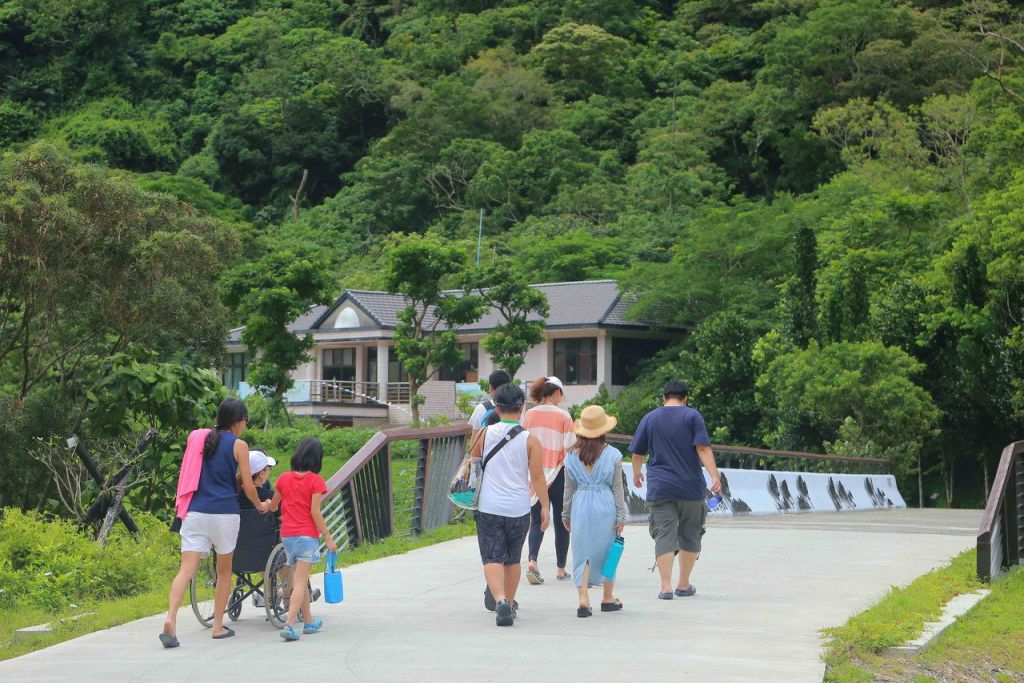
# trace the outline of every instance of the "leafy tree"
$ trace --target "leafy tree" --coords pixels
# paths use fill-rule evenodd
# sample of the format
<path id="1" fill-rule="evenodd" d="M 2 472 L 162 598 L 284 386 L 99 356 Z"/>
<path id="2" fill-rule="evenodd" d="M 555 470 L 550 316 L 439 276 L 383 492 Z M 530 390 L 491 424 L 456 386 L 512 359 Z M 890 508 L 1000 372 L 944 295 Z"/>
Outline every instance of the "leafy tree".
<path id="1" fill-rule="evenodd" d="M 176 139 L 170 126 L 167 122 L 138 111 L 125 100 L 118 98 L 110 98 L 93 102 L 83 109 L 69 117 L 59 128 L 59 134 L 76 151 L 79 158 L 92 162 L 137 171 L 171 170 L 179 160 Z"/>
<path id="2" fill-rule="evenodd" d="M 477 321 L 486 309 L 486 304 L 480 296 L 444 290 L 445 286 L 463 280 L 466 255 L 459 247 L 447 246 L 434 237 L 408 236 L 398 242 L 388 254 L 385 280 L 387 291 L 405 296 L 408 305 L 398 313 L 399 321 L 394 333 L 396 356 L 408 373 L 411 391 L 413 424 L 419 424 L 420 387 L 444 367 L 454 366 L 462 356 L 457 347 L 456 328 Z"/>
<path id="3" fill-rule="evenodd" d="M 631 75 L 628 71 L 629 62 L 628 58 L 629 44 L 626 40 L 612 35 L 601 28 L 590 24 L 567 23 L 550 30 L 533 50 L 531 55 L 567 99 L 584 99 L 594 94 L 608 94 L 622 96 L 635 91 Z"/>
<path id="4" fill-rule="evenodd" d="M 221 286 L 224 300 L 245 323 L 241 338 L 253 360 L 248 369 L 248 380 L 254 386 L 267 388 L 272 402 L 281 410 L 283 396 L 294 383 L 290 373 L 308 359 L 308 352 L 314 343 L 310 334 L 300 337 L 289 330 L 289 325 L 312 306 L 329 303 L 329 282 L 325 264 L 318 258 L 286 251 L 270 253 L 256 261 L 239 265 L 223 276 Z"/>
<path id="5" fill-rule="evenodd" d="M 813 229 L 808 226 L 802 226 L 797 231 L 794 246 L 794 274 L 786 284 L 783 300 L 787 315 L 788 335 L 796 346 L 805 348 L 810 341 L 817 338 L 817 327 L 818 308 L 816 298 L 818 265 L 817 260 L 817 241 Z"/>
<path id="6" fill-rule="evenodd" d="M 550 309 L 544 293 L 530 286 L 505 258 L 493 262 L 470 275 L 469 288 L 475 288 L 481 298 L 501 315 L 502 319 L 481 341 L 481 347 L 489 353 L 496 367 L 507 370 L 513 378 L 522 365 L 527 352 L 545 339 L 545 322 Z"/>
<path id="7" fill-rule="evenodd" d="M 823 441 L 835 440 L 846 418 L 852 418 L 857 426 L 856 438 L 869 439 L 884 449 L 897 448 L 911 443 L 924 444 L 934 436 L 934 427 L 939 415 L 930 395 L 912 379 L 925 367 L 903 351 L 874 342 L 843 342 L 821 347 L 813 341 L 806 349 L 785 353 L 768 362 L 756 382 L 757 402 L 768 418 L 766 440 L 770 445 L 780 448 L 813 448 Z M 819 436 L 816 442 L 794 442 L 793 437 L 802 421 L 811 426 Z"/>
<path id="8" fill-rule="evenodd" d="M 183 349 L 209 356 L 219 353 L 227 327 L 227 314 L 218 299 L 211 273 L 232 257 L 233 241 L 220 222 L 202 217 L 167 195 L 145 193 L 126 176 L 113 174 L 97 166 L 77 164 L 52 146 L 37 144 L 17 154 L 6 154 L 0 162 L 0 325 L 0 378 L 22 398 L 35 386 L 52 382 L 67 384 L 90 357 L 104 357 L 123 351 L 136 342 L 154 342 L 163 338 Z"/>

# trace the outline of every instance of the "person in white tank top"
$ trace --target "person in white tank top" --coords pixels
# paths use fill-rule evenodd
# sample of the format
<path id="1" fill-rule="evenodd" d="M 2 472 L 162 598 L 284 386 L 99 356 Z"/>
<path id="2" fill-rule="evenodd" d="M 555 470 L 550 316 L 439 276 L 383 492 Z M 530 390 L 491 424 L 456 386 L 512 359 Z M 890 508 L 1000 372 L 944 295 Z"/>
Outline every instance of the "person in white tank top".
<path id="1" fill-rule="evenodd" d="M 531 509 L 531 482 L 542 503 L 542 528 L 546 529 L 549 523 L 547 486 L 544 474 L 542 448 L 536 437 L 521 429 L 517 419 L 525 402 L 525 397 L 520 387 L 508 383 L 495 392 L 494 401 L 501 422 L 485 428 L 482 438 L 476 439 L 471 449 L 471 457 L 486 457 L 498 444 L 505 443 L 486 463 L 482 478 L 476 516 L 478 541 L 487 587 L 485 591 L 485 607 L 496 612 L 496 625 L 511 626 L 514 622 L 518 605 L 515 598 L 522 571 L 522 550 L 530 527 Z M 517 426 L 522 430 L 509 440 L 505 440 Z"/>

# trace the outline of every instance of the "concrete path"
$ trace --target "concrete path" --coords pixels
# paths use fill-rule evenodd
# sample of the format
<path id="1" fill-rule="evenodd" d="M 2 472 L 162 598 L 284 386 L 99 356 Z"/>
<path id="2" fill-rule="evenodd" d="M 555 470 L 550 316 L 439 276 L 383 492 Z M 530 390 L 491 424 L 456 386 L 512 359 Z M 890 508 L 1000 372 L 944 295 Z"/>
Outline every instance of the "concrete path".
<path id="1" fill-rule="evenodd" d="M 712 519 L 693 581 L 699 592 L 694 598 L 657 601 L 658 580 L 650 573 L 653 545 L 643 526 L 628 527 L 617 592 L 626 609 L 578 620 L 574 586 L 554 581 L 552 538 L 546 539 L 540 564 L 546 585 L 519 587 L 520 617 L 514 627 L 499 629 L 481 603 L 483 583 L 475 541 L 472 537 L 349 568 L 344 573 L 346 600 L 342 605 L 315 605 L 315 616 L 325 616 L 325 632 L 285 644 L 257 610 L 248 607 L 236 625 L 237 638 L 213 642 L 185 607 L 179 617 L 180 649 L 163 650 L 156 639 L 163 618 L 153 617 L 96 633 L 0 664 L 1 681 L 245 681 L 280 679 L 319 681 L 556 681 L 560 683 L 591 681 L 821 681 L 822 675 L 820 628 L 837 625 L 881 598 L 891 585 L 903 585 L 972 545 L 981 514 L 975 511 L 909 510 Z"/>

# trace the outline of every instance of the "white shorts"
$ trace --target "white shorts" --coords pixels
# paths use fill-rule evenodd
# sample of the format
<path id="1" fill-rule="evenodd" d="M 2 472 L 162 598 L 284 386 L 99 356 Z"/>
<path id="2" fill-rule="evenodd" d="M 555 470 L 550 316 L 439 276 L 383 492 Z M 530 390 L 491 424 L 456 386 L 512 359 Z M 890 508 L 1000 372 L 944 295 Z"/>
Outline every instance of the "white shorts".
<path id="1" fill-rule="evenodd" d="M 180 531 L 182 552 L 200 552 L 205 556 L 209 554 L 212 545 L 218 554 L 228 554 L 233 552 L 236 546 L 240 522 L 240 514 L 215 514 L 195 512 L 188 512 L 182 523 Z"/>

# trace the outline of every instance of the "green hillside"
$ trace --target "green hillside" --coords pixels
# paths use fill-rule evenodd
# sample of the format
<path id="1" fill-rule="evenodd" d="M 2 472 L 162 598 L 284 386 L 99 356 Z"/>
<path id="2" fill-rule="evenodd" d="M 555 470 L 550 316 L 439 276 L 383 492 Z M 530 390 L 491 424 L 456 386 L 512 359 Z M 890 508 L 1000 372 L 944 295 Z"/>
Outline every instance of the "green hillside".
<path id="1" fill-rule="evenodd" d="M 689 329 L 612 408 L 631 429 L 669 376 L 687 379 L 716 441 L 892 457 L 913 505 L 920 469 L 926 503 L 979 505 L 1001 446 L 1024 435 L 1024 76 L 1024 23 L 1010 2 L 870 0 L 536 0 L 532 2 L 473 0 L 6 0 L 0 8 L 0 145 L 7 150 L 0 180 L 0 415 L 83 396 L 109 352 L 126 352 L 138 362 L 202 367 L 217 354 L 217 334 L 241 317 L 218 298 L 218 279 L 241 264 L 305 258 L 338 291 L 344 287 L 381 288 L 385 254 L 406 233 L 432 233 L 474 255 L 481 209 L 484 262 L 509 259 L 531 283 L 614 276 L 639 299 L 634 315 L 654 315 Z M 107 293 L 90 318 L 76 307 L 61 308 L 46 344 L 81 345 L 81 365 L 38 357 L 26 303 L 39 286 L 25 253 L 46 225 L 75 225 L 80 215 L 108 221 L 112 231 L 150 225 L 130 253 L 153 256 L 136 275 L 167 285 Z M 85 237 L 92 275 L 45 290 L 58 296 L 98 281 L 111 254 Z M 134 316 L 92 338 L 82 332 L 128 301 Z M 64 268 L 65 246 L 50 244 L 47 267 Z M 108 395 L 134 395 L 101 372 Z M 79 414 L 100 425 L 91 398 Z M 0 468 L 16 458 L 0 444 Z M 186 409 L 161 420 L 188 422 Z M 104 414 L 109 426 L 132 422 Z"/>

